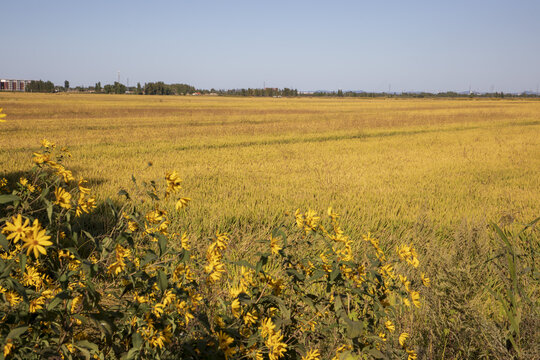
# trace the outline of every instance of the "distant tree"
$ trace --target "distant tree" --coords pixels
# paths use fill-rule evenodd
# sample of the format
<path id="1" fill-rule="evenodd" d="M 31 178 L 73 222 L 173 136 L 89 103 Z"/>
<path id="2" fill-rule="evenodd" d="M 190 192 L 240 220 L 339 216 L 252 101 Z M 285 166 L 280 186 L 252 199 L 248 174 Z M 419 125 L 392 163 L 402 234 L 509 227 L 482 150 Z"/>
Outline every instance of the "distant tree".
<path id="1" fill-rule="evenodd" d="M 102 87 L 100 82 L 97 82 L 95 85 L 95 92 L 98 93 L 102 91 Z"/>
<path id="2" fill-rule="evenodd" d="M 103 88 L 104 92 L 108 94 L 114 93 L 115 94 L 125 94 L 126 92 L 126 86 L 120 83 L 116 82 L 112 85 L 105 85 Z"/>
<path id="3" fill-rule="evenodd" d="M 137 83 L 137 88 L 136 92 L 138 95 L 142 95 L 143 93 L 142 88 L 140 82 Z"/>
<path id="4" fill-rule="evenodd" d="M 66 80 L 65 79 L 64 84 L 65 91 L 68 91 L 70 87 L 70 84 L 68 80 Z"/>

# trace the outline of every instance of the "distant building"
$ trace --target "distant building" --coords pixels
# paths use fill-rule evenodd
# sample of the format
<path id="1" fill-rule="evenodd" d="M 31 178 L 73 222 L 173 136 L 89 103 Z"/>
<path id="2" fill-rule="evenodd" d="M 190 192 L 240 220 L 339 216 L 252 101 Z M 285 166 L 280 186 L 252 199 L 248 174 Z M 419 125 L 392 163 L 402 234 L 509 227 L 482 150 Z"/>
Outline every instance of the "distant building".
<path id="1" fill-rule="evenodd" d="M 29 80 L 16 80 L 10 79 L 6 80 L 4 79 L 0 79 L 0 90 L 7 91 L 25 91 L 27 86 L 29 85 L 31 81 Z"/>

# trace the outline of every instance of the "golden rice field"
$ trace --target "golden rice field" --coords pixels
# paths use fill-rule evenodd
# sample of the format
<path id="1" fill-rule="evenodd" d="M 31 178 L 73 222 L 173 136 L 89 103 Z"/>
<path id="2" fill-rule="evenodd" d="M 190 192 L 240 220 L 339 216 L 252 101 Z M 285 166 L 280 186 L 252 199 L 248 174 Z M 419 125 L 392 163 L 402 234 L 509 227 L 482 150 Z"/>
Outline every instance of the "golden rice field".
<path id="1" fill-rule="evenodd" d="M 0 176 L 15 181 L 31 166 L 31 154 L 39 149 L 42 138 L 70 147 L 73 156 L 65 165 L 87 179 L 99 201 L 109 197 L 119 200 L 119 189 L 133 189 L 132 174 L 138 182 L 164 178 L 166 171 L 177 170 L 183 178 L 183 195 L 193 199 L 185 212 L 176 213 L 173 200 L 168 204 L 172 231 L 187 231 L 192 240 L 214 235 L 216 231 L 230 233 L 232 258 L 248 258 L 256 247 L 267 246 L 269 232 L 298 208 L 323 212 L 331 205 L 339 215 L 346 233 L 359 244 L 354 251 L 362 253 L 362 235 L 370 232 L 381 239 L 381 247 L 387 251 L 404 242 L 414 244 L 423 270 L 433 285 L 422 294 L 423 306 L 412 314 L 396 314 L 402 326 L 415 335 L 419 359 L 507 359 L 517 354 L 522 358 L 538 359 L 540 352 L 535 344 L 540 343 L 540 288 L 537 257 L 540 244 L 537 228 L 518 233 L 525 225 L 540 216 L 540 100 L 441 99 L 240 98 L 222 97 L 0 93 L 0 105 L 8 116 L 0 126 Z M 494 222 L 506 230 L 513 247 L 501 256 L 504 243 L 489 224 Z M 505 265 L 505 259 L 513 259 L 513 265 Z M 518 343 L 511 349 L 508 338 Z M 519 272 L 507 270 L 515 265 Z"/>
<path id="2" fill-rule="evenodd" d="M 173 97 L 1 93 L 0 103 L 8 117 L 0 133 L 0 171 L 7 173 L 25 169 L 29 164 L 31 152 L 39 148 L 39 141 L 44 137 L 72 149 L 73 157 L 69 164 L 90 178 L 99 198 L 114 196 L 120 188 L 131 186 L 131 175 L 146 179 L 162 177 L 167 170 L 176 169 L 183 175 L 186 192 L 193 200 L 190 208 L 191 226 L 195 231 L 248 229 L 263 224 L 271 225 L 286 212 L 301 207 L 323 210 L 330 206 L 345 214 L 345 223 L 354 229 L 375 231 L 382 226 L 399 227 L 420 222 L 429 222 L 437 228 L 444 228 L 463 221 L 529 221 L 540 213 L 540 102 L 516 100 L 443 100 L 267 98 Z"/>

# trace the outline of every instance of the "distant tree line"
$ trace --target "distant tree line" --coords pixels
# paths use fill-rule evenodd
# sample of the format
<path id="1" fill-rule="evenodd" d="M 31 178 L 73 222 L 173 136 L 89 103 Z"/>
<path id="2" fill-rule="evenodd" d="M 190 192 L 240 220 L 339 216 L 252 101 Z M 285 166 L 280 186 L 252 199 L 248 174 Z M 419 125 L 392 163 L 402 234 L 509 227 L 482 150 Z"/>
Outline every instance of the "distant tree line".
<path id="1" fill-rule="evenodd" d="M 333 91 L 300 92 L 296 89 L 286 88 L 267 88 L 215 89 L 197 89 L 193 86 L 181 83 L 169 84 L 160 81 L 147 83 L 143 86 L 139 83 L 135 86 L 128 87 L 118 82 L 102 86 L 101 81 L 90 87 L 79 86 L 70 89 L 79 92 L 90 92 L 112 94 L 165 95 L 207 95 L 230 96 L 261 97 L 293 97 L 297 96 L 310 97 L 337 97 L 382 98 L 386 97 L 399 98 L 514 98 L 536 98 L 540 96 L 532 92 L 524 92 L 519 94 L 499 92 L 481 93 L 456 92 L 452 91 L 435 93 L 425 92 L 403 92 L 399 93 L 383 92 L 345 91 L 341 90 Z M 67 91 L 70 87 L 69 81 L 65 81 L 63 86 L 56 86 L 50 81 L 32 81 L 26 87 L 26 92 L 54 92 Z"/>
<path id="2" fill-rule="evenodd" d="M 380 97 L 381 98 L 387 97 L 402 98 L 478 98 L 494 98 L 517 97 L 538 97 L 538 95 L 531 93 L 514 94 L 501 92 L 483 93 L 459 93 L 451 91 L 435 93 L 425 92 L 404 92 L 398 93 L 376 92 L 350 91 L 345 91 L 340 90 L 336 91 L 318 91 L 306 93 L 300 93 L 299 96 L 318 97 L 349 97 L 372 98 Z"/>
<path id="3" fill-rule="evenodd" d="M 144 94 L 149 95 L 183 95 L 192 94 L 198 91 L 193 86 L 186 84 L 166 84 L 163 82 L 153 82 L 144 84 Z M 139 91 L 139 85 L 137 90 Z"/>
<path id="4" fill-rule="evenodd" d="M 45 81 L 39 80 L 35 81 L 33 80 L 25 87 L 25 91 L 30 92 L 38 92 L 51 93 L 55 92 L 55 85 L 50 81 Z"/>

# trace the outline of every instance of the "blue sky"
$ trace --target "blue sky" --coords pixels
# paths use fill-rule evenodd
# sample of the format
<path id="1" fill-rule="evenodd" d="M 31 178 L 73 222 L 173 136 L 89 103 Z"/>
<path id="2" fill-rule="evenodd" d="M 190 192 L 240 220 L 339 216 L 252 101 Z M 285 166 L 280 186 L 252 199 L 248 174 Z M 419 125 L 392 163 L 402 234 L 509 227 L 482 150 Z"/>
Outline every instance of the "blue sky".
<path id="1" fill-rule="evenodd" d="M 0 77 L 50 80 L 61 85 L 66 78 L 73 86 L 111 83 L 116 80 L 118 70 L 123 83 L 158 81 L 188 83 L 200 88 L 231 88 L 271 86 L 296 88 L 302 90 L 327 89 L 352 89 L 375 91 L 419 91 L 468 90 L 469 86 L 478 91 L 536 91 L 540 78 L 540 1 L 358 1 L 255 1 L 134 1 L 53 1 L 7 0 L 0 3 L 2 27 L 0 31 Z"/>

